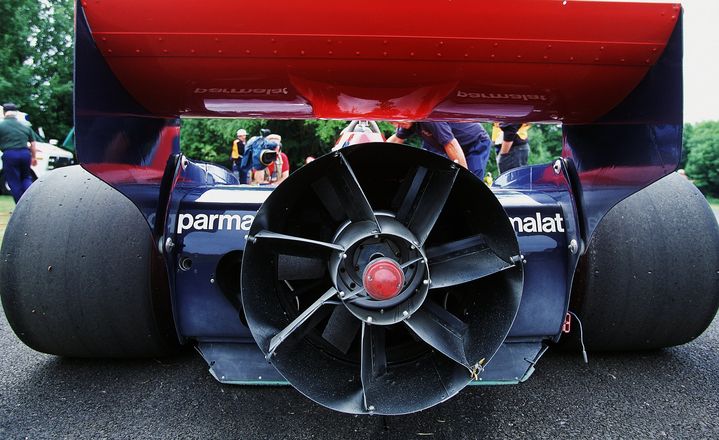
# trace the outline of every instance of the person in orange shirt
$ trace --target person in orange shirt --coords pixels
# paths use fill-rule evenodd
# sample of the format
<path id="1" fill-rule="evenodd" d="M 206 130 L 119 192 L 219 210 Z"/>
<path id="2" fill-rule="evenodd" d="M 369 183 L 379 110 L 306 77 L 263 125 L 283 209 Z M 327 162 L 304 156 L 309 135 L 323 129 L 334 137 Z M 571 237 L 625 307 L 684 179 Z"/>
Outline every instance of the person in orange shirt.
<path id="1" fill-rule="evenodd" d="M 231 149 L 230 155 L 231 165 L 232 163 L 231 169 L 233 173 L 236 177 L 239 177 L 239 169 L 242 157 L 244 153 L 246 139 L 247 133 L 245 129 L 239 129 L 236 134 L 236 138 L 233 142 Z"/>

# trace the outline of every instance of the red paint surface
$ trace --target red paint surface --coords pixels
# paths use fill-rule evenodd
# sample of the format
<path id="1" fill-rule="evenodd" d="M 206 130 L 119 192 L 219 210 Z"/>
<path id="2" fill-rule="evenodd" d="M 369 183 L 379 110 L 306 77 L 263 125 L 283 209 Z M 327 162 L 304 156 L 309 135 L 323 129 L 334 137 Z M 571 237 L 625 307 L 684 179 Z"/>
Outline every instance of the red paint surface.
<path id="1" fill-rule="evenodd" d="M 614 2 L 542 0 L 366 1 L 362 3 L 276 0 L 271 2 L 222 0 L 86 1 L 82 3 L 96 42 L 114 72 L 129 91 L 146 109 L 161 115 L 231 116 L 236 117 L 459 120 L 466 119 L 541 121 L 590 122 L 610 110 L 634 88 L 660 56 L 681 12 L 678 4 L 618 3 Z"/>
<path id="2" fill-rule="evenodd" d="M 386 300 L 396 297 L 401 291 L 404 280 L 404 275 L 398 264 L 392 260 L 385 258 L 381 258 L 368 264 L 363 274 L 363 285 L 368 294 L 374 299 L 379 300 Z"/>

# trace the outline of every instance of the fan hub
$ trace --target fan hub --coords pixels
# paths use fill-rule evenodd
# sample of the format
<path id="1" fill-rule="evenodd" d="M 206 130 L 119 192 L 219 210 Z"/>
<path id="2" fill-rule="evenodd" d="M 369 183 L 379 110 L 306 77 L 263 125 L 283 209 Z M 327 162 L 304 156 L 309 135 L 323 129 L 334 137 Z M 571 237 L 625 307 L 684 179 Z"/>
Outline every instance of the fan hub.
<path id="1" fill-rule="evenodd" d="M 401 268 L 394 260 L 387 258 L 380 258 L 373 261 L 366 266 L 363 276 L 363 285 L 369 296 L 376 300 L 387 300 L 395 297 L 401 292 L 404 282 L 404 274 Z"/>

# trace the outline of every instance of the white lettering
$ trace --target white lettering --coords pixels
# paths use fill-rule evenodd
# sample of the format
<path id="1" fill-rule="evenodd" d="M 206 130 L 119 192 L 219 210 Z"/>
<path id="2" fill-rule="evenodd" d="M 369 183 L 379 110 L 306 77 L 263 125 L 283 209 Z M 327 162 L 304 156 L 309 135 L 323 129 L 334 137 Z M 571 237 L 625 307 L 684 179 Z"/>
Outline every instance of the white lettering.
<path id="1" fill-rule="evenodd" d="M 237 214 L 212 214 L 208 215 L 203 213 L 194 215 L 187 213 L 181 213 L 178 218 L 177 233 L 179 234 L 189 230 L 196 231 L 223 230 L 248 231 L 250 228 L 255 217 L 254 215 L 246 215 L 242 216 Z"/>
<path id="2" fill-rule="evenodd" d="M 517 233 L 562 233 L 566 231 L 563 225 L 563 219 L 559 213 L 556 214 L 552 217 L 543 217 L 541 213 L 537 213 L 533 216 L 525 217 L 510 217 L 509 219 L 514 229 Z"/>
<path id="3" fill-rule="evenodd" d="M 219 94 L 242 95 L 249 95 L 253 96 L 266 95 L 270 96 L 275 95 L 287 95 L 289 92 L 287 87 L 281 88 L 229 88 L 202 88 L 198 87 L 194 89 L 194 94 Z"/>
<path id="4" fill-rule="evenodd" d="M 220 218 L 218 226 L 218 229 L 224 229 L 231 230 L 233 229 L 232 224 L 234 220 L 235 223 L 234 230 L 239 230 L 241 226 L 241 222 L 242 220 L 240 215 L 220 215 L 219 218 Z"/>
<path id="5" fill-rule="evenodd" d="M 510 218 L 511 224 L 512 222 L 513 227 L 516 231 L 517 232 L 524 232 L 523 226 L 522 219 L 518 217 L 512 217 L 514 218 Z"/>
<path id="6" fill-rule="evenodd" d="M 555 220 L 557 225 L 557 231 L 560 232 L 565 232 L 565 230 L 562 223 L 563 223 L 563 219 L 561 217 L 559 213 L 558 212 L 555 216 Z"/>
<path id="7" fill-rule="evenodd" d="M 179 234 L 188 229 L 191 227 L 194 221 L 193 216 L 190 214 L 180 214 L 178 221 L 177 229 L 177 233 Z"/>
<path id="8" fill-rule="evenodd" d="M 544 218 L 541 225 L 543 231 L 548 233 L 553 232 L 557 232 L 556 229 L 556 225 L 554 219 L 550 218 Z"/>
<path id="9" fill-rule="evenodd" d="M 252 215 L 245 215 L 241 224 L 241 229 L 244 230 L 249 230 L 255 217 Z"/>
<path id="10" fill-rule="evenodd" d="M 461 98 L 466 98 L 482 100 L 498 100 L 521 101 L 547 101 L 548 99 L 545 95 L 529 94 L 490 93 L 480 92 L 472 92 L 457 90 L 456 97 Z"/>
<path id="11" fill-rule="evenodd" d="M 214 224 L 217 219 L 220 216 L 216 214 L 211 214 L 209 217 L 209 229 L 214 229 Z"/>
<path id="12" fill-rule="evenodd" d="M 205 214 L 199 214 L 195 217 L 195 221 L 193 227 L 198 230 L 207 230 L 209 225 L 208 224 L 208 216 Z"/>
<path id="13" fill-rule="evenodd" d="M 537 225 L 534 217 L 528 217 L 524 219 L 524 232 L 530 233 L 538 232 L 537 229 Z"/>

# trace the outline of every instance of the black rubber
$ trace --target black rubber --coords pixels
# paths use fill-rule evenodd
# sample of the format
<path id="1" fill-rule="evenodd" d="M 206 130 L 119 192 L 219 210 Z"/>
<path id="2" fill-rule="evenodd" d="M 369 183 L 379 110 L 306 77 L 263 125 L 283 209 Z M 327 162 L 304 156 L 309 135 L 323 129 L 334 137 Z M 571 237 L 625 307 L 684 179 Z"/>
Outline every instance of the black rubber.
<path id="1" fill-rule="evenodd" d="M 583 325 L 586 348 L 590 351 L 621 351 L 654 349 L 682 344 L 695 339 L 711 324 L 719 306 L 719 228 L 714 214 L 701 193 L 684 177 L 673 173 L 616 205 L 600 223 L 594 233 L 587 251 L 581 259 L 575 276 L 570 309 L 579 315 Z M 573 331 L 575 339 L 578 327 L 574 322 Z"/>
<path id="2" fill-rule="evenodd" d="M 163 356 L 175 352 L 178 344 L 171 313 L 169 291 L 165 266 L 154 244 L 148 223 L 137 208 L 120 193 L 77 165 L 50 172 L 32 185 L 19 202 L 8 224 L 2 245 L 0 265 L 0 295 L 7 319 L 15 332 L 24 343 L 38 351 L 68 357 L 130 358 Z"/>

